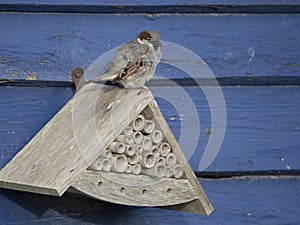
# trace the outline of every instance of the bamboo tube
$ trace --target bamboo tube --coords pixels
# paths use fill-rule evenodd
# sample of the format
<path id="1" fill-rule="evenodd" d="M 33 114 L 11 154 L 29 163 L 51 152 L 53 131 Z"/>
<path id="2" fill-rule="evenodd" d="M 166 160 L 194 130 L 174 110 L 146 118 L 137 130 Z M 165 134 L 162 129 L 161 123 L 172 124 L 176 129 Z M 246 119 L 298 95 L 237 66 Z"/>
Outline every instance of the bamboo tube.
<path id="1" fill-rule="evenodd" d="M 160 153 L 159 148 L 158 149 L 157 147 L 153 149 L 151 153 L 153 154 L 155 158 L 159 158 L 160 157 Z"/>
<path id="2" fill-rule="evenodd" d="M 141 160 L 142 167 L 143 165 L 146 168 L 151 168 L 155 165 L 156 161 L 156 159 L 153 154 L 147 154 L 143 156 Z"/>
<path id="3" fill-rule="evenodd" d="M 161 156 L 166 157 L 167 155 L 171 150 L 171 148 L 169 144 L 165 142 L 164 142 L 158 147 L 160 148 L 160 152 Z"/>
<path id="4" fill-rule="evenodd" d="M 145 120 L 144 116 L 140 114 L 140 116 L 139 114 L 135 120 L 133 120 L 132 125 L 133 130 L 135 131 L 139 131 L 143 129 L 144 128 Z"/>
<path id="5" fill-rule="evenodd" d="M 178 164 L 176 164 L 173 168 L 173 174 L 176 179 L 177 177 L 177 179 L 182 177 L 184 173 L 182 167 Z"/>
<path id="6" fill-rule="evenodd" d="M 133 165 L 139 163 L 140 159 L 140 154 L 139 156 L 136 152 L 133 156 L 129 157 L 127 157 L 128 163 Z"/>
<path id="7" fill-rule="evenodd" d="M 173 173 L 172 168 L 168 167 L 166 167 L 166 170 L 165 177 L 169 178 L 172 177 Z"/>
<path id="8" fill-rule="evenodd" d="M 159 157 L 157 160 L 156 164 L 159 165 L 166 165 L 166 161 L 164 157 Z"/>
<path id="9" fill-rule="evenodd" d="M 142 130 L 143 133 L 148 134 L 152 133 L 154 131 L 155 127 L 155 123 L 151 120 L 145 120 L 144 128 Z"/>
<path id="10" fill-rule="evenodd" d="M 126 146 L 121 142 L 112 142 L 109 146 L 108 148 L 111 152 L 121 154 L 125 152 Z"/>
<path id="11" fill-rule="evenodd" d="M 131 165 L 127 165 L 126 171 L 124 171 L 128 174 L 132 173 L 133 171 L 133 166 Z"/>
<path id="12" fill-rule="evenodd" d="M 97 158 L 90 166 L 89 168 L 93 170 L 96 170 L 101 171 L 103 166 L 103 162 L 102 162 L 101 158 Z"/>
<path id="13" fill-rule="evenodd" d="M 166 157 L 166 165 L 170 167 L 176 166 L 175 165 L 177 162 L 177 158 L 175 154 L 173 153 L 168 153 Z"/>
<path id="14" fill-rule="evenodd" d="M 124 129 L 123 134 L 127 136 L 134 134 L 133 133 L 133 128 L 130 126 L 128 126 Z"/>
<path id="15" fill-rule="evenodd" d="M 140 132 L 134 132 L 132 136 L 133 136 L 134 142 L 134 143 L 139 144 L 141 144 L 143 140 L 143 134 Z"/>
<path id="16" fill-rule="evenodd" d="M 151 135 L 151 136 L 153 143 L 158 144 L 160 144 L 162 142 L 163 138 L 163 133 L 159 130 L 154 130 L 152 134 Z"/>
<path id="17" fill-rule="evenodd" d="M 112 152 L 110 150 L 106 149 L 101 155 L 102 157 L 107 158 L 111 158 L 112 156 Z"/>
<path id="18" fill-rule="evenodd" d="M 144 138 L 142 142 L 142 146 L 145 151 L 149 151 L 152 150 L 152 141 L 150 137 L 146 136 L 144 136 Z"/>
<path id="19" fill-rule="evenodd" d="M 137 145 L 135 145 L 136 151 L 137 153 L 141 154 L 143 152 L 143 148 L 142 145 L 135 144 Z"/>
<path id="20" fill-rule="evenodd" d="M 142 152 L 139 153 L 144 156 L 150 154 L 152 154 L 157 160 L 160 156 L 160 153 L 159 148 L 155 147 L 154 149 L 152 145 L 151 144 L 152 148 L 151 149 L 149 144 L 149 148 L 152 150 L 147 150 L 143 149 Z"/>
<path id="21" fill-rule="evenodd" d="M 157 177 L 163 177 L 165 175 L 166 171 L 166 166 L 161 165 L 157 165 L 155 168 L 155 173 Z"/>
<path id="22" fill-rule="evenodd" d="M 106 172 L 110 172 L 112 167 L 112 163 L 110 159 L 107 159 L 103 158 L 102 161 L 103 166 L 102 164 L 102 170 Z"/>
<path id="23" fill-rule="evenodd" d="M 126 155 L 130 157 L 134 155 L 135 153 L 136 155 L 136 150 L 135 145 L 128 145 L 130 146 L 126 146 L 125 153 Z"/>
<path id="24" fill-rule="evenodd" d="M 132 136 L 130 135 L 119 135 L 119 137 L 117 137 L 117 141 L 122 142 L 128 145 L 130 145 L 134 144 L 134 140 Z"/>
<path id="25" fill-rule="evenodd" d="M 126 171 L 128 164 L 127 157 L 123 155 L 113 155 L 112 162 L 112 166 L 111 170 L 115 172 L 122 173 L 126 172 Z"/>
<path id="26" fill-rule="evenodd" d="M 135 164 L 134 166 L 133 164 L 132 172 L 133 174 L 138 175 L 141 173 L 142 169 L 140 164 Z"/>
<path id="27" fill-rule="evenodd" d="M 149 176 L 164 177 L 166 172 L 166 166 L 162 165 L 157 165 L 153 167 L 148 169 L 144 169 L 142 170 L 142 174 L 149 175 Z"/>
<path id="28" fill-rule="evenodd" d="M 101 171 L 101 170 L 107 172 L 109 172 L 110 171 L 112 166 L 112 161 L 111 163 L 110 159 L 99 157 L 99 159 L 98 157 L 90 167 L 91 169 Z"/>

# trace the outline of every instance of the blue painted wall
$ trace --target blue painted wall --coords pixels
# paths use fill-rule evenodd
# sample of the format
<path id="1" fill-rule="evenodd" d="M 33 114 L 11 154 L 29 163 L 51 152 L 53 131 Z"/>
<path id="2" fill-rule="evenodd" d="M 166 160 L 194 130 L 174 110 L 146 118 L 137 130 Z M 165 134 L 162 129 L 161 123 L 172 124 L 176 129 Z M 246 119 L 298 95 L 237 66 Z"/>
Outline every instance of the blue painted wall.
<path id="1" fill-rule="evenodd" d="M 300 87 L 264 87 L 226 87 L 222 88 L 225 100 L 227 112 L 227 126 L 224 141 L 216 158 L 206 171 L 249 171 L 272 170 L 300 170 L 299 160 L 300 156 L 300 107 L 298 103 L 300 98 Z M 75 91 L 71 88 L 47 88 L 25 87 L 5 87 L 0 87 L 0 140 L 0 154 L 1 158 L 0 165 L 2 167 L 39 131 L 72 96 Z M 180 110 L 186 106 L 186 101 L 182 94 L 178 94 L 178 89 L 174 87 L 154 87 L 150 87 L 155 97 L 164 88 L 170 94 L 165 98 L 157 98 L 158 103 L 178 141 L 179 141 L 182 123 L 190 124 L 190 133 L 197 129 L 194 119 L 184 114 Z M 200 133 L 196 150 L 189 161 L 195 171 L 199 171 L 199 164 L 209 138 L 207 131 L 211 130 L 211 120 L 210 109 L 206 98 L 199 87 L 184 87 L 185 92 L 192 98 L 200 120 Z M 187 147 L 193 139 L 185 139 L 181 144 L 185 147 L 186 155 L 190 155 Z M 177 108 L 173 108 L 176 101 Z"/>
<path id="2" fill-rule="evenodd" d="M 176 224 L 186 224 L 190 225 L 203 224 L 300 224 L 299 162 L 300 158 L 300 92 L 299 88 L 300 62 L 300 0 L 255 1 L 217 0 L 193 1 L 151 1 L 146 3 L 137 0 L 127 1 L 86 1 L 76 0 L 68 1 L 0 0 L 0 126 L 0 168 L 4 167 L 9 160 L 31 139 L 74 94 L 74 89 L 66 82 L 48 84 L 45 80 L 60 81 L 70 81 L 70 72 L 74 66 L 80 66 L 86 69 L 96 58 L 107 51 L 132 39 L 143 29 L 155 29 L 161 34 L 162 40 L 177 43 L 190 49 L 202 58 L 222 84 L 230 84 L 234 86 L 222 86 L 227 113 L 227 125 L 225 137 L 219 153 L 213 163 L 204 171 L 214 179 L 200 179 L 201 184 L 215 208 L 215 212 L 209 217 L 198 216 L 158 209 L 128 207 L 105 203 L 82 196 L 68 193 L 61 198 L 33 194 L 7 190 L 0 190 L 0 224 Z M 156 97 L 161 90 L 168 91 L 168 98 L 157 97 L 157 101 L 177 139 L 179 138 L 183 123 L 195 121 L 195 118 L 182 114 L 178 109 L 186 107 L 186 101 L 175 87 L 163 86 L 156 79 L 150 87 Z M 215 131 L 211 129 L 211 115 L 207 100 L 198 86 L 186 86 L 182 89 L 192 99 L 200 120 L 200 134 L 196 150 L 190 159 L 194 171 L 199 172 L 198 166 L 209 138 Z M 188 81 L 188 75 L 163 63 L 158 66 L 156 77 L 181 78 L 180 85 Z M 2 80 L 7 79 L 22 79 L 12 86 Z M 22 82 L 22 80 L 37 78 L 41 83 Z M 147 13 L 130 13 L 130 10 L 144 11 Z M 119 5 L 126 5 L 118 10 L 123 13 L 116 14 Z M 228 179 L 215 179 L 221 174 Z M 165 13 L 156 14 L 155 9 Z M 177 15 L 170 10 L 178 10 Z M 86 13 L 77 13 L 81 9 Z M 176 108 L 172 102 L 180 106 Z M 101 14 L 101 9 L 107 13 Z M 274 176 L 264 176 L 269 173 Z M 204 176 L 203 172 L 197 174 Z M 251 177 L 246 174 L 256 175 Z"/>
<path id="3" fill-rule="evenodd" d="M 34 75 L 40 80 L 70 80 L 70 72 L 74 66 L 80 66 L 86 69 L 90 64 L 100 56 L 111 49 L 134 39 L 139 32 L 144 29 L 156 29 L 161 35 L 162 40 L 176 43 L 189 49 L 201 57 L 208 65 L 216 77 L 223 77 L 300 76 L 300 59 L 299 55 L 300 49 L 300 14 L 276 15 L 272 14 L 236 15 L 227 14 L 217 15 L 198 14 L 188 15 L 174 15 L 162 14 L 158 15 L 142 14 L 123 14 L 119 15 L 111 14 L 46 14 L 2 13 L 0 17 L 0 29 L 4 31 L 0 37 L 1 48 L 0 53 L 0 73 L 2 78 L 24 79 L 29 75 Z M 184 73 L 162 64 L 158 67 L 156 76 L 174 78 L 187 77 Z M 254 55 L 251 59 L 251 51 Z"/>

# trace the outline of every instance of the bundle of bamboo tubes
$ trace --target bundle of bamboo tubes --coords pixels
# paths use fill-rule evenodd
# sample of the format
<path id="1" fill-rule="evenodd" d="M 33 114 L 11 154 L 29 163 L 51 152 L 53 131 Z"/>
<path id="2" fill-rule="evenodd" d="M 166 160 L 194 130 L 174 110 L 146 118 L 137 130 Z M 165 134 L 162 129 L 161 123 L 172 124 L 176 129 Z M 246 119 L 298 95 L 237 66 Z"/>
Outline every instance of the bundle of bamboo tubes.
<path id="1" fill-rule="evenodd" d="M 141 114 L 125 128 L 125 129 L 92 164 L 89 169 L 108 172 L 126 173 L 138 175 L 141 174 L 157 177 L 166 177 L 181 178 L 184 174 L 182 167 L 179 163 L 176 156 L 173 152 L 171 146 L 166 141 L 163 133 L 155 123 L 154 118 L 147 119 Z"/>

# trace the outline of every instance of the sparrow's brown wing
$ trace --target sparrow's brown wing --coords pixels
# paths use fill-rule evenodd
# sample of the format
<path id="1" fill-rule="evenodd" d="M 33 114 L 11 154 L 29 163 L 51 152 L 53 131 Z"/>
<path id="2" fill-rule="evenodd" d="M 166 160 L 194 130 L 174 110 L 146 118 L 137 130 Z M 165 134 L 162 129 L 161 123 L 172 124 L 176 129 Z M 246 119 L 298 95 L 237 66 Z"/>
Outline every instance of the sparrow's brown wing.
<path id="1" fill-rule="evenodd" d="M 126 79 L 133 74 L 135 74 L 140 68 L 144 66 L 144 60 L 147 56 L 147 55 L 149 48 L 147 45 L 141 44 L 135 40 L 126 44 L 119 49 L 115 55 L 114 59 L 108 69 L 103 75 L 93 78 L 90 82 L 102 80 L 120 81 Z"/>
<path id="2" fill-rule="evenodd" d="M 110 74 L 114 74 L 114 76 L 113 80 L 118 81 L 126 79 L 130 76 L 136 73 L 140 69 L 144 66 L 144 62 L 147 57 L 147 52 L 148 54 L 149 47 L 146 45 L 141 44 L 135 41 L 133 41 L 129 43 L 120 48 L 116 54 L 114 59 L 112 63 L 109 68 L 109 72 Z"/>
<path id="3" fill-rule="evenodd" d="M 141 57 L 141 58 L 134 61 L 129 61 L 126 66 L 120 74 L 115 79 L 116 81 L 120 81 L 128 78 L 134 74 L 136 74 L 144 65 L 144 58 L 146 57 Z"/>

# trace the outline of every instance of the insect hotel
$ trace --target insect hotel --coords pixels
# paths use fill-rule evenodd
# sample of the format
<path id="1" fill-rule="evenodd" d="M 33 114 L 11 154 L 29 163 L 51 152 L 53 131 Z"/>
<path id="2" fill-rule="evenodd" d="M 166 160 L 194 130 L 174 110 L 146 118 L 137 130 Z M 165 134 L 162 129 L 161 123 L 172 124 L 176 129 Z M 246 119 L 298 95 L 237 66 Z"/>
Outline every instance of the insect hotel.
<path id="1" fill-rule="evenodd" d="M 55 224 L 88 225 L 94 224 L 117 225 L 189 225 L 300 224 L 300 0 L 199 0 L 148 0 L 0 0 L 0 187 L 0 225 L 51 225 Z M 85 84 L 76 94 L 70 71 L 76 66 L 84 68 L 88 80 L 97 75 L 88 72 L 90 67 L 97 68 L 97 74 L 104 72 L 111 61 L 108 56 L 119 46 L 135 39 L 139 32 L 150 29 L 156 31 L 161 35 L 162 62 L 157 66 L 155 76 L 146 85 L 152 91 L 138 90 L 127 90 L 107 84 L 95 83 Z M 189 54 L 176 50 L 175 45 L 182 50 L 188 50 Z"/>
<path id="2" fill-rule="evenodd" d="M 161 207 L 191 213 L 209 215 L 213 209 L 201 187 L 171 131 L 150 91 L 109 86 L 104 84 L 90 83 L 82 88 L 7 165 L 0 171 L 0 187 L 49 195 L 60 196 L 71 188 L 81 193 L 100 200 L 124 205 Z"/>

